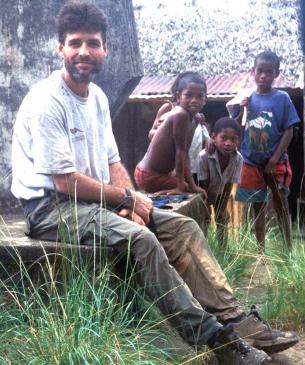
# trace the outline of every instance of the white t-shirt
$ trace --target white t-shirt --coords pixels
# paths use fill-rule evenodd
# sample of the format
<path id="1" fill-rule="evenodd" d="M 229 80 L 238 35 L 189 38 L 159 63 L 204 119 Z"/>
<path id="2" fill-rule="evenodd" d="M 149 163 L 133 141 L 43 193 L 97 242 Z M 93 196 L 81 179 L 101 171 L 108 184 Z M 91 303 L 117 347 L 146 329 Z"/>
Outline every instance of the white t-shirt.
<path id="1" fill-rule="evenodd" d="M 195 130 L 191 145 L 189 150 L 190 168 L 192 174 L 198 173 L 198 162 L 199 154 L 201 151 L 203 147 L 203 141 L 210 138 L 209 133 L 207 129 L 204 125 L 198 124 Z"/>
<path id="2" fill-rule="evenodd" d="M 19 110 L 14 128 L 12 150 L 12 160 L 13 180 L 11 189 L 13 194 L 18 198 L 27 199 L 44 196 L 44 189 L 54 190 L 53 174 L 64 174 L 78 171 L 104 183 L 108 183 L 110 178 L 109 173 L 109 165 L 120 160 L 116 143 L 113 135 L 107 97 L 99 87 L 93 83 L 89 83 L 89 93 L 87 98 L 83 98 L 73 93 L 62 80 L 60 71 L 55 71 L 46 79 L 40 81 L 31 89 L 24 99 Z"/>

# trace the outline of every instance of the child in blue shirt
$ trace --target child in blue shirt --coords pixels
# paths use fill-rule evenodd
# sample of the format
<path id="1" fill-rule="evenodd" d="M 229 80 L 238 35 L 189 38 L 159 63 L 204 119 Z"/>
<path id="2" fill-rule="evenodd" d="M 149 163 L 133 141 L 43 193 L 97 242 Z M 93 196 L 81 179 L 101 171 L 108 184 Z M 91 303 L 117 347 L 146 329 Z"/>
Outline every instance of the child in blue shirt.
<path id="1" fill-rule="evenodd" d="M 253 70 L 256 88 L 249 97 L 244 97 L 237 105 L 232 100 L 226 105 L 231 117 L 240 118 L 246 108 L 247 113 L 243 139 L 241 146 L 241 151 L 244 161 L 242 169 L 241 179 L 236 196 L 236 200 L 253 204 L 254 214 L 254 230 L 262 253 L 265 248 L 265 222 L 267 191 L 267 187 L 271 189 L 272 199 L 277 215 L 280 230 L 289 249 L 291 249 L 291 224 L 287 196 L 292 174 L 287 153 L 287 148 L 292 138 L 293 133 L 292 126 L 300 121 L 290 97 L 286 92 L 273 89 L 272 84 L 274 80 L 279 74 L 280 60 L 274 52 L 266 51 L 256 55 Z"/>

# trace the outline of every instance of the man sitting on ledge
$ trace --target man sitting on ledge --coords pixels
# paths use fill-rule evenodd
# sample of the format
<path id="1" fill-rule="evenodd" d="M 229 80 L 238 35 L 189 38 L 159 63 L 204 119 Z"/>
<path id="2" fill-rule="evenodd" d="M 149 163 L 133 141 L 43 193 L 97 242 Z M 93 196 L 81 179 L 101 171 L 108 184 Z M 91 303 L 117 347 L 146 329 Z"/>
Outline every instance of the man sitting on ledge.
<path id="1" fill-rule="evenodd" d="M 59 227 L 72 236 L 75 228 L 75 212 L 77 212 L 78 235 L 80 244 L 87 245 L 101 242 L 119 253 L 126 253 L 129 249 L 138 269 L 141 283 L 146 286 L 148 296 L 155 302 L 164 315 L 168 315 L 171 324 L 188 344 L 195 346 L 206 344 L 215 350 L 220 364 L 266 364 L 271 358 L 263 351 L 272 352 L 281 351 L 295 344 L 299 339 L 294 333 L 275 331 L 263 323 L 256 313 L 246 315 L 233 295 L 225 276 L 210 251 L 202 231 L 192 219 L 178 214 L 153 209 L 151 200 L 135 190 L 121 162 L 112 131 L 107 98 L 101 89 L 90 80 L 99 71 L 107 54 L 106 39 L 107 21 L 102 11 L 92 4 L 85 2 L 66 3 L 61 9 L 58 16 L 58 52 L 63 61 L 63 67 L 35 85 L 25 97 L 18 113 L 13 136 L 13 175 L 12 192 L 22 203 L 31 237 L 47 240 L 60 240 Z M 158 238 L 149 229 L 153 220 Z M 71 211 L 71 199 L 76 201 L 77 209 Z M 263 350 L 258 350 L 244 342 L 240 337 L 244 337 L 247 342 Z"/>

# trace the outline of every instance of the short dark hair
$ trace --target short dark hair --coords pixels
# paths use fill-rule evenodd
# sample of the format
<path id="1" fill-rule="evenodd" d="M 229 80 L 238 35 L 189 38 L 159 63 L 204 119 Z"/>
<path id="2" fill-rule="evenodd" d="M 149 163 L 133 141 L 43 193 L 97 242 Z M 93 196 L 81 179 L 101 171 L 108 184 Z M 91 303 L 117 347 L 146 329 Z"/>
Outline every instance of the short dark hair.
<path id="1" fill-rule="evenodd" d="M 197 72 L 190 71 L 186 71 L 179 74 L 174 81 L 174 82 L 171 88 L 172 98 L 175 103 L 176 99 L 176 96 L 177 92 L 180 92 L 187 87 L 188 84 L 193 82 L 194 83 L 200 84 L 203 88 L 205 95 L 207 94 L 207 89 L 206 82 L 203 76 Z"/>
<path id="2" fill-rule="evenodd" d="M 277 55 L 277 54 L 271 51 L 266 51 L 259 53 L 255 58 L 254 62 L 254 66 L 255 68 L 258 59 L 259 59 L 271 62 L 273 63 L 277 71 L 279 70 L 280 66 L 280 59 Z"/>
<path id="3" fill-rule="evenodd" d="M 215 134 L 217 134 L 221 133 L 224 129 L 229 128 L 230 128 L 234 129 L 237 133 L 239 138 L 241 137 L 241 127 L 239 123 L 236 120 L 229 117 L 222 117 L 215 122 L 212 132 Z"/>
<path id="4" fill-rule="evenodd" d="M 61 44 L 64 44 L 67 33 L 73 33 L 78 31 L 83 30 L 91 32 L 100 32 L 102 37 L 103 43 L 106 44 L 106 36 L 108 24 L 107 18 L 101 9 L 100 9 L 93 4 L 86 1 L 73 1 L 67 3 L 61 7 L 57 16 L 56 23 L 57 27 L 58 39 Z"/>

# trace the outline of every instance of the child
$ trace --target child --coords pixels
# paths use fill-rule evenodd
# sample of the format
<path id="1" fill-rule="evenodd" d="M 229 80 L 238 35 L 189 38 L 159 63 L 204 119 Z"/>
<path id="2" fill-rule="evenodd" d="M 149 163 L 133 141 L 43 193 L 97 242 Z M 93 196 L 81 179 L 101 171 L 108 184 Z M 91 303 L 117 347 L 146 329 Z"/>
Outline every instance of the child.
<path id="1" fill-rule="evenodd" d="M 206 102 L 206 85 L 205 81 L 201 75 L 195 72 L 186 72 L 179 75 L 175 81 L 176 89 L 175 95 L 177 104 L 168 114 L 166 118 L 158 128 L 149 146 L 146 154 L 136 167 L 135 174 L 135 180 L 139 188 L 151 193 L 157 192 L 164 194 L 180 194 L 185 192 L 204 193 L 203 189 L 196 185 L 190 171 L 190 164 L 188 153 L 198 121 L 194 117 L 202 108 Z M 175 168 L 175 175 L 171 174 Z"/>
<path id="2" fill-rule="evenodd" d="M 211 143 L 209 132 L 206 126 L 206 121 L 203 113 L 197 113 L 194 117 L 198 123 L 197 127 L 195 130 L 190 148 L 189 150 L 190 170 L 196 184 L 198 184 L 198 173 L 197 169 L 198 163 L 198 157 L 201 150 Z M 160 108 L 157 113 L 155 120 L 151 129 L 148 135 L 149 140 L 152 140 L 157 130 L 162 123 L 170 114 L 175 105 L 172 103 L 164 103 Z"/>
<path id="3" fill-rule="evenodd" d="M 191 173 L 193 177 L 196 184 L 198 184 L 198 174 L 197 170 L 198 162 L 198 157 L 200 152 L 206 145 L 210 145 L 211 141 L 204 114 L 202 113 L 197 113 L 194 117 L 198 123 L 197 127 L 195 130 L 191 145 L 189 151 L 190 167 Z M 177 86 L 179 82 L 179 78 L 176 79 L 171 88 L 172 96 L 172 102 L 167 102 L 162 105 L 158 111 L 152 127 L 148 135 L 149 140 L 151 141 L 155 134 L 157 130 L 164 120 L 169 116 L 175 105 L 177 105 L 176 97 L 177 91 Z M 182 74 L 186 77 L 187 72 Z"/>
<path id="4" fill-rule="evenodd" d="M 267 195 L 267 186 L 271 189 L 273 203 L 276 211 L 280 230 L 290 250 L 291 248 L 291 226 L 287 196 L 292 174 L 286 150 L 292 138 L 293 133 L 292 126 L 299 122 L 299 118 L 290 98 L 286 92 L 273 89 L 272 84 L 274 80 L 279 74 L 280 60 L 274 52 L 266 51 L 256 55 L 253 70 L 256 88 L 249 97 L 243 98 L 238 105 L 234 105 L 234 100 L 226 104 L 231 117 L 241 117 L 242 108 L 247 108 L 247 115 L 245 121 L 244 135 L 241 147 L 241 151 L 244 161 L 242 169 L 241 180 L 236 196 L 236 200 L 253 204 L 254 216 L 254 228 L 257 240 L 263 253 L 265 247 L 265 215 Z"/>
<path id="5" fill-rule="evenodd" d="M 216 121 L 212 133 L 212 137 L 215 147 L 215 153 L 209 154 L 204 150 L 201 151 L 199 156 L 198 171 L 199 185 L 206 190 L 208 198 L 208 213 L 206 219 L 205 230 L 206 235 L 210 221 L 211 211 L 211 205 L 214 208 L 217 231 L 217 237 L 220 243 L 226 246 L 227 240 L 227 236 L 228 214 L 226 208 L 232 187 L 232 183 L 238 183 L 242 164 L 242 156 L 237 150 L 241 135 L 241 128 L 237 121 L 228 117 L 223 117 Z"/>

